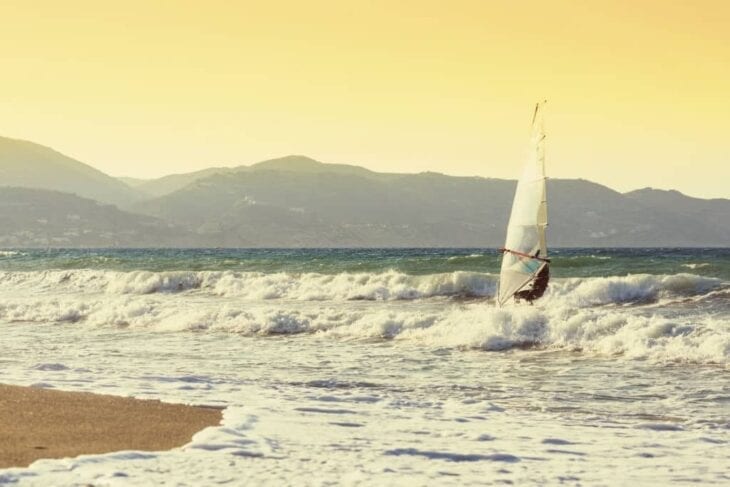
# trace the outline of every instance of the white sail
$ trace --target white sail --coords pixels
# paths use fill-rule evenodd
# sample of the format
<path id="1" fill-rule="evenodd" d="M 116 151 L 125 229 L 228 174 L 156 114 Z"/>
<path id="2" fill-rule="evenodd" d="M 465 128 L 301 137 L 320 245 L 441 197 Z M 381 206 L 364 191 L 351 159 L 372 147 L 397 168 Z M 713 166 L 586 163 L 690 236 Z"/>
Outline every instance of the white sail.
<path id="1" fill-rule="evenodd" d="M 545 137 L 542 115 L 542 104 L 538 103 L 534 112 L 528 158 L 522 176 L 518 181 L 507 231 L 507 236 L 503 255 L 497 301 L 500 307 L 519 291 L 529 288 L 537 275 L 548 264 L 545 231 L 547 224 L 547 210 L 544 143 Z"/>

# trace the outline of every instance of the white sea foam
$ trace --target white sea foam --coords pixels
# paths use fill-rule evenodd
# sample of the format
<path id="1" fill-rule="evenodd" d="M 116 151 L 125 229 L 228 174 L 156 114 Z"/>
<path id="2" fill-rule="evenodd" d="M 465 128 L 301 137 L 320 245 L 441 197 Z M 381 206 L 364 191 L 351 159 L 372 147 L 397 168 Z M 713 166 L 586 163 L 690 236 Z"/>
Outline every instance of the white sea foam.
<path id="1" fill-rule="evenodd" d="M 25 255 L 25 254 L 19 251 L 9 250 L 0 250 L 0 258 L 7 257 L 12 257 L 20 255 Z"/>
<path id="2" fill-rule="evenodd" d="M 236 272 L 173 272 L 73 270 L 67 271 L 0 272 L 0 322 L 76 323 L 97 328 L 110 327 L 164 331 L 204 331 L 232 333 L 249 336 L 308 334 L 318 333 L 340 339 L 384 339 L 405 340 L 430 346 L 498 350 L 527 347 L 581 350 L 639 358 L 726 363 L 730 354 L 730 330 L 721 318 L 694 313 L 671 318 L 641 304 L 688 299 L 694 303 L 721 295 L 727 288 L 720 280 L 690 274 L 617 276 L 602 278 L 554 279 L 546 295 L 536 306 L 518 305 L 497 309 L 491 300 L 496 288 L 495 275 L 463 272 L 413 276 L 393 271 L 379 273 L 305 274 Z M 487 302 L 467 304 L 442 299 L 448 296 L 485 297 Z M 634 310 L 621 305 L 636 305 Z"/>
<path id="3" fill-rule="evenodd" d="M 74 293 L 103 293 L 115 295 L 137 294 L 172 293 L 191 291 L 207 294 L 257 300 L 284 299 L 304 300 L 393 300 L 426 298 L 438 296 L 493 296 L 496 286 L 496 278 L 491 274 L 471 272 L 458 272 L 419 276 L 413 276 L 394 271 L 378 273 L 304 274 L 218 271 L 183 271 L 175 272 L 75 270 L 57 271 L 0 272 L 0 290 L 7 292 L 48 292 L 53 294 Z"/>
<path id="4" fill-rule="evenodd" d="M 659 275 L 637 274 L 625 276 L 615 276 L 600 278 L 573 278 L 561 280 L 557 279 L 552 281 L 547 296 L 547 301 L 556 301 L 576 307 L 589 307 L 612 304 L 639 303 L 677 296 L 693 296 L 702 295 L 723 286 L 722 280 L 690 274 Z"/>
<path id="5" fill-rule="evenodd" d="M 474 259 L 483 258 L 485 254 L 478 254 L 474 253 L 476 254 L 471 254 L 464 256 L 465 255 L 454 256 L 448 257 L 447 261 L 451 261 L 451 262 L 470 259 Z"/>
<path id="6" fill-rule="evenodd" d="M 659 361 L 679 361 L 726 364 L 730 359 L 730 331 L 725 320 L 711 316 L 671 317 L 635 312 L 622 307 L 577 308 L 553 302 L 544 306 L 516 306 L 499 309 L 490 304 L 432 304 L 428 306 L 417 303 L 370 304 L 302 303 L 292 302 L 275 304 L 238 302 L 234 300 L 203 299 L 190 301 L 180 295 L 167 297 L 122 297 L 115 299 L 90 299 L 82 301 L 69 299 L 4 303 L 0 305 L 0 320 L 7 321 L 74 323 L 95 328 L 122 327 L 134 330 L 176 332 L 192 331 L 256 336 L 316 334 L 336 340 L 393 340 L 437 348 L 442 347 L 496 351 L 517 348 L 571 350 Z"/>
<path id="7" fill-rule="evenodd" d="M 125 272 L 96 270 L 54 270 L 25 272 L 0 272 L 0 291 L 9 294 L 47 293 L 51 295 L 62 295 L 72 293 L 119 295 L 165 294 L 187 292 L 207 295 L 254 300 L 269 300 L 278 299 L 308 301 L 347 300 L 370 300 L 381 301 L 421 299 L 446 296 L 469 297 L 494 297 L 498 277 L 492 274 L 463 271 L 426 275 L 409 275 L 399 272 L 322 274 L 316 273 L 272 273 L 220 271 L 190 271 L 162 272 L 140 271 Z M 706 293 L 723 285 L 720 280 L 691 274 L 659 275 L 638 274 L 600 278 L 553 279 L 547 295 L 550 299 L 567 300 L 573 306 L 591 306 L 620 303 L 643 302 L 671 296 L 691 296 Z"/>
<path id="8" fill-rule="evenodd" d="M 12 334 L 12 325 L 1 325 L 6 342 L 24 352 L 3 365 L 3 381 L 191 403 L 227 406 L 222 425 L 198 432 L 187 445 L 164 452 L 128 451 L 36 462 L 28 468 L 0 470 L 0 485 L 260 485 L 392 485 L 482 485 L 486 476 L 521 486 L 565 483 L 600 484 L 608 477 L 627 485 L 673 484 L 679 466 L 683 477 L 720 485 L 726 479 L 725 452 L 727 426 L 723 372 L 715 367 L 670 367 L 621 361 L 619 357 L 577 357 L 573 354 L 510 353 L 506 354 L 453 353 L 444 350 L 444 336 L 460 346 L 501 348 L 503 341 L 550 336 L 561 314 L 527 306 L 498 310 L 474 304 L 442 310 L 428 310 L 395 333 L 389 345 L 330 340 L 317 334 L 292 340 L 242 339 L 225 335 L 205 336 L 176 333 L 89 333 L 82 326 L 25 327 Z M 617 326 L 619 310 L 602 308 L 575 318 L 596 321 L 586 330 L 569 330 L 590 343 Z M 353 332 L 366 325 L 368 309 L 413 306 L 419 303 L 390 303 L 350 302 L 346 315 L 361 306 L 361 322 L 347 327 Z M 658 320 L 634 326 L 648 328 L 642 337 L 659 341 L 673 334 Z M 376 317 L 380 323 L 397 323 L 405 309 Z M 154 297 L 182 302 L 180 294 Z M 411 344 L 437 342 L 436 349 Z M 491 333 L 502 335 L 498 340 L 488 340 Z M 152 296 L 126 297 L 148 301 Z M 50 363 L 48 342 L 54 344 Z"/>
<path id="9" fill-rule="evenodd" d="M 599 484 L 608 476 L 625 485 L 668 484 L 687 477 L 718 484 L 727 478 L 724 466 L 727 423 L 722 365 L 730 364 L 730 328 L 722 301 L 729 289 L 722 282 L 688 274 L 554 280 L 546 297 L 535 304 L 496 308 L 492 300 L 494 276 L 473 273 L 409 276 L 394 272 L 371 274 L 259 274 L 255 273 L 54 271 L 0 274 L 0 326 L 4 345 L 3 382 L 226 407 L 223 424 L 197 433 L 188 445 L 166 452 L 124 452 L 36 462 L 29 468 L 0 471 L 0 484 L 45 485 L 261 484 L 364 485 L 480 485 L 488 477 L 519 485 L 572 483 Z M 463 301 L 444 296 L 484 293 L 486 299 Z M 704 299 L 719 307 L 703 310 Z M 628 466 L 615 473 L 616 463 Z"/>

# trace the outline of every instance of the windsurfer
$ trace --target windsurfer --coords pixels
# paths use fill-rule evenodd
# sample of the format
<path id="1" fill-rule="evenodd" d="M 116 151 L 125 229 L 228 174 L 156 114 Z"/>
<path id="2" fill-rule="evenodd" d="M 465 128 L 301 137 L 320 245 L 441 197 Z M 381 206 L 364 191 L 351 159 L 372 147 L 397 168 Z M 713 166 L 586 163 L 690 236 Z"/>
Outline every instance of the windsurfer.
<path id="1" fill-rule="evenodd" d="M 543 295 L 548 287 L 550 260 L 547 256 L 546 234 L 547 220 L 547 199 L 545 169 L 545 136 L 541 111 L 542 104 L 538 104 L 535 109 L 530 140 L 530 151 L 521 177 L 517 183 L 506 234 L 505 245 L 501 250 L 504 254 L 502 260 L 499 285 L 496 300 L 498 306 L 502 306 L 510 299 L 525 300 L 531 303 Z"/>
<path id="2" fill-rule="evenodd" d="M 516 301 L 524 300 L 532 304 L 533 301 L 541 297 L 544 293 L 547 287 L 549 279 L 549 265 L 546 263 L 535 277 L 530 288 L 515 293 L 514 297 Z"/>

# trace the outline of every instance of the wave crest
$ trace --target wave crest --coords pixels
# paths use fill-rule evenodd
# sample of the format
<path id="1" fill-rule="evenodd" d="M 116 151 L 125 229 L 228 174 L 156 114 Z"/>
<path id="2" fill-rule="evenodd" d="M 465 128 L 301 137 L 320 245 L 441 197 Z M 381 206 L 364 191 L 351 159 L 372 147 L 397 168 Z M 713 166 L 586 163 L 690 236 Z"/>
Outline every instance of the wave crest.
<path id="1" fill-rule="evenodd" d="M 252 304 L 230 300 L 223 302 L 214 299 L 189 302 L 183 295 L 165 299 L 151 296 L 79 301 L 72 298 L 0 304 L 0 319 L 11 321 L 66 322 L 93 327 L 120 327 L 150 331 L 183 331 L 227 333 L 249 336 L 316 334 L 341 340 L 390 340 L 421 344 L 426 346 L 497 351 L 519 348 L 580 351 L 639 359 L 727 364 L 730 358 L 730 331 L 721 317 L 702 315 L 669 317 L 656 314 L 634 313 L 622 308 L 604 307 L 578 309 L 567 306 L 522 306 L 499 308 L 483 303 L 436 305 L 425 306 L 414 303 L 394 303 L 374 306 L 368 303 L 331 304 L 303 303 L 266 303 Z"/>
<path id="2" fill-rule="evenodd" d="M 718 279 L 682 273 L 671 275 L 655 275 L 643 274 L 597 278 L 573 278 L 561 280 L 555 280 L 551 282 L 546 301 L 552 302 L 559 301 L 563 304 L 581 308 L 614 304 L 639 304 L 653 302 L 662 299 L 683 296 L 694 296 L 703 295 L 721 287 L 723 283 Z"/>
<path id="3" fill-rule="evenodd" d="M 315 273 L 272 273 L 223 271 L 177 272 L 72 270 L 65 271 L 0 272 L 0 289 L 10 292 L 39 291 L 54 293 L 82 292 L 120 295 L 135 294 L 173 293 L 191 291 L 212 295 L 258 300 L 283 299 L 310 301 L 337 300 L 408 300 L 441 296 L 484 297 L 493 296 L 496 288 L 496 278 L 490 274 L 471 272 L 457 272 L 418 276 L 408 275 L 400 272 L 323 274 Z"/>
<path id="4" fill-rule="evenodd" d="M 489 300 L 496 292 L 497 276 L 483 273 L 460 272 L 415 276 L 397 272 L 322 274 L 313 273 L 197 272 L 175 272 L 71 270 L 63 271 L 0 272 L 0 320 L 51 323 L 76 323 L 93 327 L 112 327 L 165 331 L 227 332 L 248 336 L 320 334 L 340 339 L 381 339 L 414 341 L 432 346 L 495 351 L 527 347 L 592 351 L 604 354 L 620 354 L 632 358 L 727 363 L 730 353 L 730 332 L 720 316 L 686 314 L 673 320 L 647 307 L 624 308 L 624 306 L 651 303 L 673 304 L 725 301 L 730 288 L 720 280 L 691 274 L 614 276 L 602 278 L 553 279 L 546 296 L 535 306 L 521 305 L 496 308 L 492 303 L 447 301 L 443 297 L 477 297 Z"/>
<path id="5" fill-rule="evenodd" d="M 137 271 L 128 272 L 93 270 L 51 270 L 26 272 L 0 272 L 0 291 L 8 295 L 22 295 L 42 293 L 55 296 L 79 293 L 87 294 L 130 295 L 194 293 L 206 296 L 228 297 L 249 300 L 344 301 L 397 301 L 446 297 L 469 298 L 493 298 L 496 291 L 498 278 L 492 274 L 462 271 L 427 275 L 410 275 L 399 272 L 322 274 L 316 273 L 275 273 L 216 271 L 189 271 L 167 272 Z M 723 287 L 723 282 L 718 279 L 683 273 L 671 275 L 653 275 L 643 274 L 597 278 L 553 279 L 542 303 L 567 305 L 581 308 L 617 304 L 642 304 L 673 297 L 700 296 Z"/>

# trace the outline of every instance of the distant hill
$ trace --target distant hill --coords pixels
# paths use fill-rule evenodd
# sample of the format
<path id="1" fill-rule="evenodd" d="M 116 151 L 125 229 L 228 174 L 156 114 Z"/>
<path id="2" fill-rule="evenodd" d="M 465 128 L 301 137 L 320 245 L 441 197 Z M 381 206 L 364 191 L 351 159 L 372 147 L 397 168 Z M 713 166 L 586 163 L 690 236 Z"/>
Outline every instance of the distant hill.
<path id="1" fill-rule="evenodd" d="M 703 199 L 691 197 L 674 190 L 661 190 L 649 188 L 646 188 L 626 193 L 626 197 L 645 205 L 655 208 L 673 212 L 679 212 L 684 216 L 701 220 L 706 219 L 713 219 L 723 227 L 730 224 L 730 199 Z"/>
<path id="2" fill-rule="evenodd" d="M 221 245 L 264 246 L 497 246 L 502 245 L 515 183 L 508 180 L 446 176 L 434 173 L 410 174 L 382 174 L 355 167 L 324 164 L 305 158 L 289 157 L 195 180 L 187 186 L 170 194 L 138 203 L 133 210 L 183 225 L 198 233 L 210 235 Z M 677 207 L 653 204 L 588 181 L 587 180 L 549 180 L 550 245 L 555 246 L 679 246 L 726 245 L 730 222 L 718 228 L 717 221 L 703 218 L 681 206 L 693 199 L 678 203 Z M 722 212 L 728 200 L 701 200 L 716 212 Z"/>
<path id="3" fill-rule="evenodd" d="M 148 183 L 149 180 L 139 178 L 127 177 L 119 177 L 115 178 L 122 182 L 128 186 L 132 188 L 137 188 L 137 187 L 142 185 Z"/>
<path id="4" fill-rule="evenodd" d="M 361 167 L 353 165 L 341 164 L 323 163 L 302 155 L 292 155 L 288 156 L 264 161 L 248 166 L 239 166 L 238 170 L 257 171 L 280 171 L 313 174 L 321 174 L 325 173 L 352 176 L 356 176 L 368 179 L 375 179 L 380 180 L 400 176 L 400 174 L 392 173 L 380 173 Z"/>
<path id="5" fill-rule="evenodd" d="M 460 233 L 464 226 L 472 226 L 475 219 L 482 230 L 478 235 L 500 231 L 494 221 L 488 220 L 485 210 L 489 195 L 478 192 L 479 185 L 465 177 L 461 184 L 455 184 L 456 178 L 430 174 L 402 177 L 390 177 L 383 181 L 357 175 L 308 171 L 260 169 L 212 176 L 198 181 L 174 193 L 134 205 L 134 210 L 179 223 L 201 233 L 219 235 L 226 238 L 220 245 L 229 245 L 237 240 L 243 245 L 266 246 L 374 246 L 430 245 L 451 239 L 455 245 L 484 243 L 473 238 L 474 231 L 470 228 L 466 234 Z M 452 205 L 444 203 L 456 197 L 465 205 L 455 217 Z M 504 200 L 512 184 L 506 181 L 502 184 L 505 195 L 499 200 Z M 444 180 L 446 187 L 434 185 L 433 179 Z"/>
<path id="6" fill-rule="evenodd" d="M 407 174 L 381 173 L 352 165 L 322 163 L 304 156 L 288 156 L 247 166 L 217 167 L 150 180 L 130 178 L 116 179 L 44 146 L 0 137 L 0 246 L 111 246 L 334 247 L 497 247 L 502 245 L 516 182 L 512 180 L 448 176 L 436 173 Z M 675 191 L 645 189 L 622 194 L 601 185 L 583 180 L 554 179 L 548 181 L 549 219 L 548 239 L 550 246 L 579 247 L 646 246 L 730 246 L 730 200 L 692 198 Z M 117 204 L 122 210 L 84 198 Z M 26 188 L 54 189 L 59 191 L 32 191 Z"/>
<path id="7" fill-rule="evenodd" d="M 22 188 L 0 187 L 0 247 L 116 247 L 192 246 L 204 244 L 205 240 L 185 229 L 149 216 L 137 215 L 122 211 L 113 206 L 61 192 L 45 190 Z"/>
<path id="8" fill-rule="evenodd" d="M 88 165 L 73 159 L 45 146 L 26 141 L 0 137 L 0 186 L 12 186 L 55 190 L 70 193 L 104 202 L 116 204 L 128 204 L 140 197 L 134 190 L 122 182 Z"/>
<path id="9" fill-rule="evenodd" d="M 226 173 L 234 171 L 235 169 L 218 167 L 213 167 L 189 173 L 173 174 L 154 179 L 142 180 L 131 178 L 119 178 L 146 196 L 158 197 L 166 195 L 183 188 L 194 181 L 219 173 Z"/>
<path id="10" fill-rule="evenodd" d="M 717 242 L 721 245 L 730 246 L 730 199 L 702 199 L 687 196 L 675 190 L 660 190 L 649 188 L 640 189 L 625 194 L 626 197 L 644 206 L 665 215 L 669 215 L 669 218 L 655 223 L 656 231 L 670 241 L 675 234 L 692 235 L 688 239 L 693 241 L 695 245 L 703 245 L 707 242 Z"/>
<path id="11" fill-rule="evenodd" d="M 118 179 L 148 196 L 164 196 L 180 189 L 198 180 L 217 174 L 230 174 L 242 172 L 269 171 L 290 171 L 302 173 L 330 173 L 356 175 L 368 178 L 383 178 L 391 175 L 383 173 L 377 173 L 361 167 L 341 164 L 324 164 L 305 156 L 294 155 L 263 161 L 249 166 L 243 165 L 235 167 L 214 167 L 192 172 L 168 175 L 159 178 L 146 180 L 133 178 L 118 178 Z"/>

